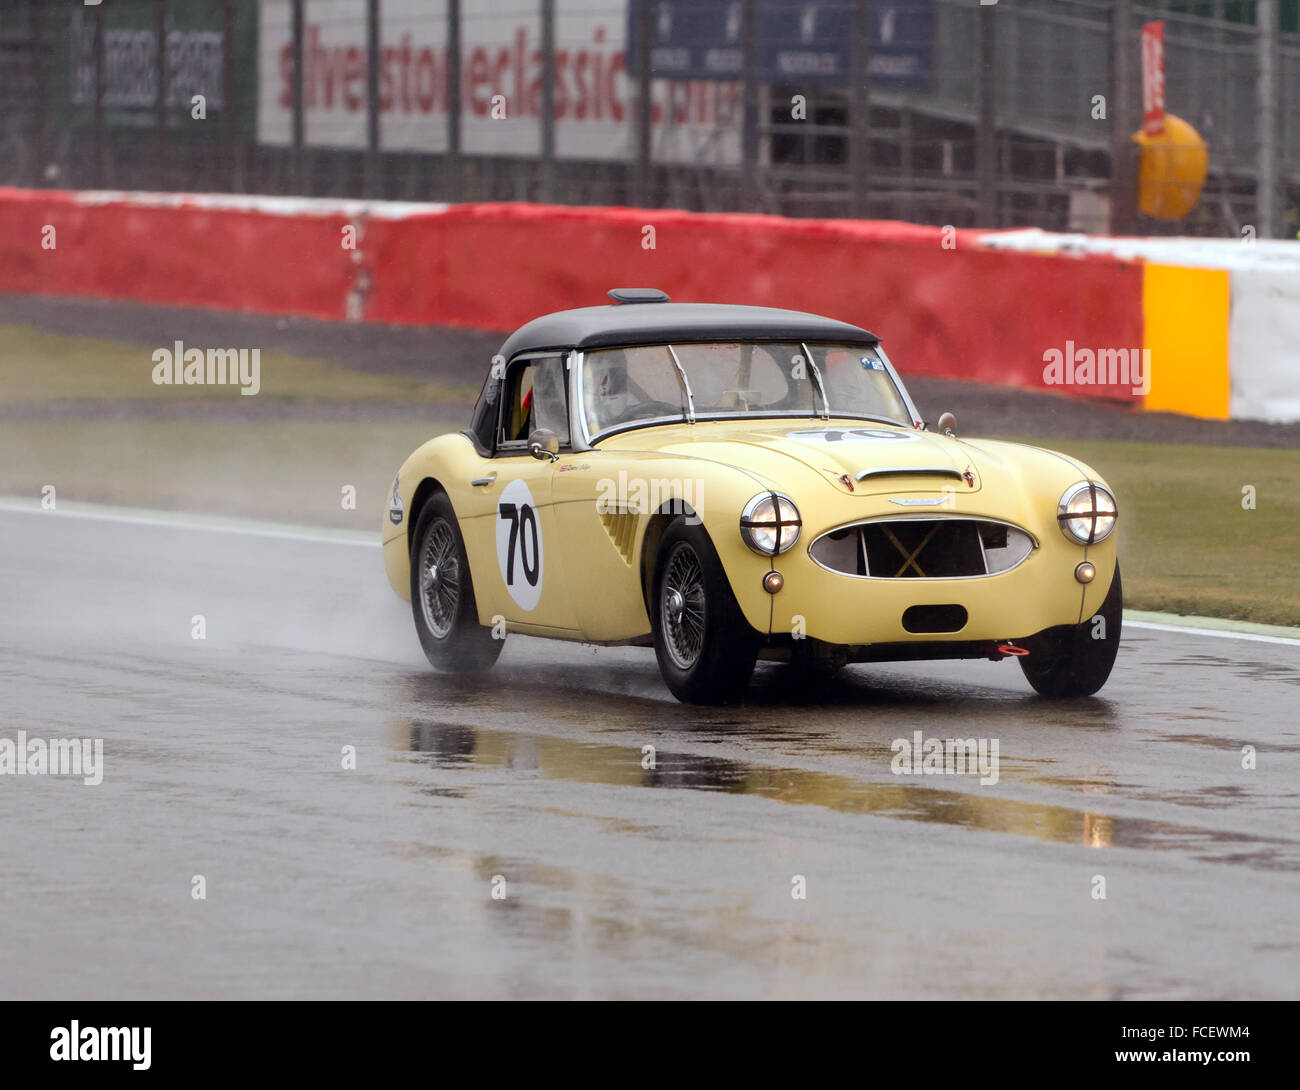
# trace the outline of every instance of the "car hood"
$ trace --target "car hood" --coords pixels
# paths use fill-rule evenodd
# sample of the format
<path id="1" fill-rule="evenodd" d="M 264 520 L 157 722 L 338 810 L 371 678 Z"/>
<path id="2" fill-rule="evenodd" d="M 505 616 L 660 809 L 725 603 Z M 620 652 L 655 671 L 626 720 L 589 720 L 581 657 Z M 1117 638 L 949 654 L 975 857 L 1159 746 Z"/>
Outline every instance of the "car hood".
<path id="1" fill-rule="evenodd" d="M 691 425 L 641 429 L 614 437 L 607 445 L 708 459 L 749 469 L 783 487 L 782 463 L 797 462 L 841 493 L 867 496 L 905 492 L 941 492 L 946 488 L 972 493 L 981 490 L 986 468 L 995 470 L 1002 458 L 948 437 L 912 429 L 860 421 L 791 420 L 766 422 L 704 421 Z"/>

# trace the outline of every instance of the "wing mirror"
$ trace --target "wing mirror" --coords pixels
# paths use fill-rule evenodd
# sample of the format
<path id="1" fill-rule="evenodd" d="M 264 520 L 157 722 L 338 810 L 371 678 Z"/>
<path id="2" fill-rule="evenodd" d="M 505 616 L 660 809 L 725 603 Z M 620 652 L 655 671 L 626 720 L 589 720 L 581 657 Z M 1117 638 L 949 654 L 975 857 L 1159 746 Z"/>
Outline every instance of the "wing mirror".
<path id="1" fill-rule="evenodd" d="M 955 416 L 952 412 L 945 412 L 940 415 L 936 426 L 939 433 L 956 439 L 956 430 L 957 424 Z"/>
<path id="2" fill-rule="evenodd" d="M 529 452 L 535 458 L 540 460 L 549 458 L 553 462 L 558 460 L 559 442 L 557 435 L 551 430 L 543 428 L 538 428 L 531 433 L 529 439 Z"/>

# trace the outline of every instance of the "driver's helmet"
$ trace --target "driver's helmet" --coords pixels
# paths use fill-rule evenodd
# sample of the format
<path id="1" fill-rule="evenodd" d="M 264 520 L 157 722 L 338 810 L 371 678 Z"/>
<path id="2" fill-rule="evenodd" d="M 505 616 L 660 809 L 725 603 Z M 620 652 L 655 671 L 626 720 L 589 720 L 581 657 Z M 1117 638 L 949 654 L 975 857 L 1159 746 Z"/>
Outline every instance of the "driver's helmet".
<path id="1" fill-rule="evenodd" d="M 603 351 L 593 354 L 589 359 L 586 370 L 587 377 L 585 395 L 589 430 L 595 431 L 607 426 L 621 415 L 629 406 L 628 371 L 626 357 L 622 351 Z"/>

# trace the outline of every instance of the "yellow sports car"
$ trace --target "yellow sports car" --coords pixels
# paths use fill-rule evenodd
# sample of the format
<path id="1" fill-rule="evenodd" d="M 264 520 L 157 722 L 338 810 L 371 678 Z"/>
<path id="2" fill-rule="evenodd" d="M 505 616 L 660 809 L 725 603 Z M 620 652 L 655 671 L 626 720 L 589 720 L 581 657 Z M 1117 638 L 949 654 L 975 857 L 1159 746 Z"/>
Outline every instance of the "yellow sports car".
<path id="1" fill-rule="evenodd" d="M 384 562 L 393 589 L 412 602 L 415 626 L 428 660 L 440 670 L 477 672 L 493 665 L 509 632 L 602 644 L 653 645 L 666 686 L 683 702 L 724 703 L 741 697 L 759 657 L 838 667 L 846 662 L 1016 657 L 1033 688 L 1049 697 L 1092 695 L 1105 683 L 1114 662 L 1121 630 L 1121 586 L 1115 547 L 1116 500 L 1093 469 L 1061 453 L 1005 442 L 958 438 L 950 413 L 928 430 L 875 335 L 854 326 L 806 313 L 758 307 L 674 303 L 654 289 L 617 289 L 611 304 L 538 317 L 511 334 L 494 360 L 467 431 L 435 437 L 411 454 L 398 473 L 383 525 Z"/>

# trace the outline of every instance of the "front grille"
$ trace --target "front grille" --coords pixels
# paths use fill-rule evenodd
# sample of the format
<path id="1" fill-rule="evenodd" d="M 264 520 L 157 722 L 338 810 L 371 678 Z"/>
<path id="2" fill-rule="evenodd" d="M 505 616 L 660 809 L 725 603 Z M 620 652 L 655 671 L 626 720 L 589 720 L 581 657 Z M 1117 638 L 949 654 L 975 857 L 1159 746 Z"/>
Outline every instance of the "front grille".
<path id="1" fill-rule="evenodd" d="M 830 570 L 858 577 L 932 579 L 980 577 L 1008 571 L 1020 564 L 1037 545 L 1031 534 L 999 521 L 953 518 L 888 519 L 854 524 L 825 533 L 815 540 L 808 551 L 815 561 Z"/>

